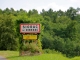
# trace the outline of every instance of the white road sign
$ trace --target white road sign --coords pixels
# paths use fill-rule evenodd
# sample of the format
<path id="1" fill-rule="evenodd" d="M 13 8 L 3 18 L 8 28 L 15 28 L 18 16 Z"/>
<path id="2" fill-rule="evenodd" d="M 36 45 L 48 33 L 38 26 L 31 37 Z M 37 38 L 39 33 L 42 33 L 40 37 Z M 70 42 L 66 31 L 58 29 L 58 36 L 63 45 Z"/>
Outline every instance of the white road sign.
<path id="1" fill-rule="evenodd" d="M 20 24 L 20 33 L 40 33 L 40 24 L 36 24 L 38 23 L 34 24 Z"/>

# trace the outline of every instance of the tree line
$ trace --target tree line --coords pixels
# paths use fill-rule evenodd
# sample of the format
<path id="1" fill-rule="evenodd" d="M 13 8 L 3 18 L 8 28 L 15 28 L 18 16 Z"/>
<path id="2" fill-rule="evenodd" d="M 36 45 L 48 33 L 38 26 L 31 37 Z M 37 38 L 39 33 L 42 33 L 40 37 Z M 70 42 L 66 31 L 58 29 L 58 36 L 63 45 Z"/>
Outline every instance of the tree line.
<path id="1" fill-rule="evenodd" d="M 42 12 L 38 13 L 39 12 L 35 9 L 27 11 L 26 11 L 22 9 L 16 11 L 12 8 L 8 9 L 10 8 L 3 9 L 5 10 L 0 9 L 0 50 L 19 50 L 21 44 L 19 43 L 22 42 L 22 35 L 20 33 L 20 29 L 19 31 L 20 27 L 19 28 L 21 22 L 22 23 L 40 23 L 41 25 L 41 32 L 39 38 L 42 45 L 41 44 L 43 50 L 44 49 L 52 49 L 50 50 L 56 49 L 54 50 L 59 51 L 68 56 L 79 56 L 80 54 L 80 27 L 79 29 L 80 25 L 80 8 L 76 8 L 76 9 L 72 7 L 71 6 L 68 10 L 67 8 L 67 11 L 63 11 L 61 10 L 55 11 L 52 9 L 51 8 L 47 11 L 43 9 L 42 8 Z"/>

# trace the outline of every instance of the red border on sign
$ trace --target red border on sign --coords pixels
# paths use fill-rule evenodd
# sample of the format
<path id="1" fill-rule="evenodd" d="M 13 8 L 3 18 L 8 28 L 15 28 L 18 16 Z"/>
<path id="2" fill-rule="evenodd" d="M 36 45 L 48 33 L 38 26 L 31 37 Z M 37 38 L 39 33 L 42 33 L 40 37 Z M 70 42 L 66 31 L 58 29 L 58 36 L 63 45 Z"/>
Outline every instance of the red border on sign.
<path id="1" fill-rule="evenodd" d="M 22 23 L 20 25 L 20 33 L 24 33 L 22 34 L 29 33 L 40 33 L 40 24 L 36 23 L 33 24 L 32 22 L 32 24 Z M 21 28 L 22 30 L 21 25 L 39 25 L 39 31 L 37 32 L 22 32 L 21 30 Z"/>

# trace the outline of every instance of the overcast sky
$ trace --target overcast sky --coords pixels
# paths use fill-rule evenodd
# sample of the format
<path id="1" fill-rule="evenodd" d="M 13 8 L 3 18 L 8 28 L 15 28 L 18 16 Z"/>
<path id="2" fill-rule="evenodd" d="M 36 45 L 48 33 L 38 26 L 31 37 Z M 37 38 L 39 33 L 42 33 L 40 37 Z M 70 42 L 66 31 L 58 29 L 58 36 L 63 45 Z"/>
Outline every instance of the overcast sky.
<path id="1" fill-rule="evenodd" d="M 54 9 L 53 10 L 53 11 L 58 10 L 60 9 L 64 11 L 68 9 L 70 7 L 74 7 L 75 8 L 80 7 L 80 0 L 0 0 L 0 9 L 11 8 L 15 8 L 13 9 L 18 10 L 22 8 L 23 9 L 27 11 L 34 9 L 37 9 L 39 12 L 43 9 L 48 10 L 50 8 Z"/>

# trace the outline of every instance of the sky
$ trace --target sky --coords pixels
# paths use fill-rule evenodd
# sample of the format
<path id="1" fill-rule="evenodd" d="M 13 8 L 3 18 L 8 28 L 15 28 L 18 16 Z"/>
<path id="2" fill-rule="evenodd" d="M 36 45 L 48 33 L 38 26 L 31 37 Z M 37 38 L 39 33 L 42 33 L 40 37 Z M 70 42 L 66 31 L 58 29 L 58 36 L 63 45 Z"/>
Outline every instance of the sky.
<path id="1" fill-rule="evenodd" d="M 66 11 L 66 10 L 70 8 L 68 7 L 78 8 L 79 7 L 80 9 L 80 0 L 0 0 L 0 9 L 5 10 L 3 9 L 10 8 L 14 8 L 14 10 L 16 10 L 23 9 L 27 11 L 34 9 L 38 10 L 40 12 L 43 10 L 41 9 L 49 10 L 50 8 L 54 10 L 52 11 L 58 11 L 59 10 Z"/>

